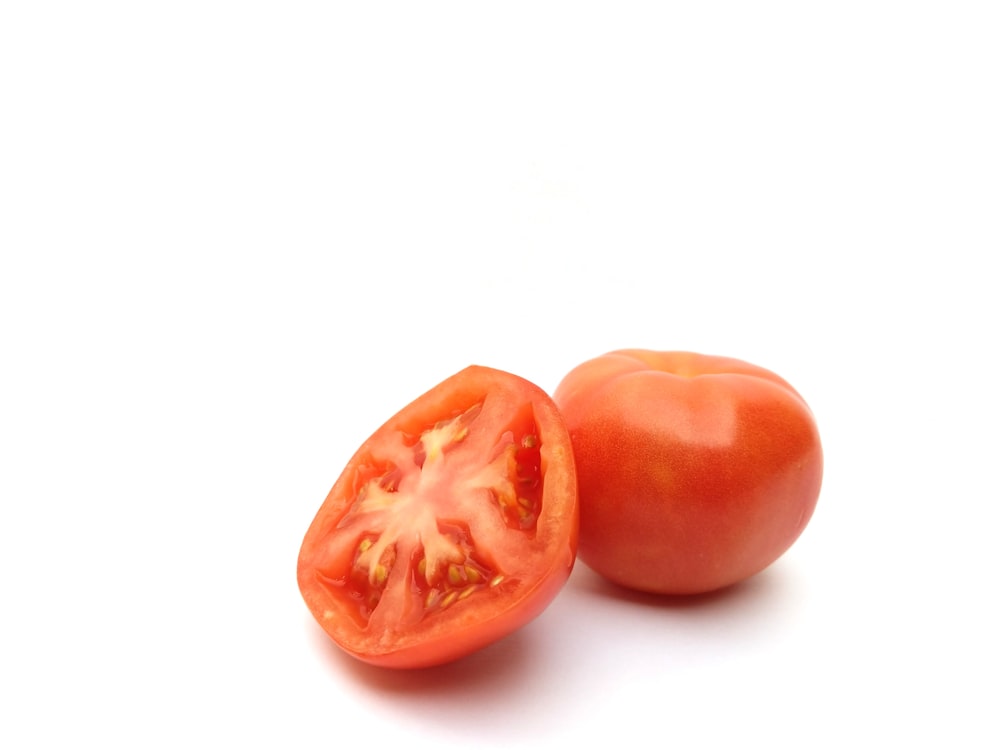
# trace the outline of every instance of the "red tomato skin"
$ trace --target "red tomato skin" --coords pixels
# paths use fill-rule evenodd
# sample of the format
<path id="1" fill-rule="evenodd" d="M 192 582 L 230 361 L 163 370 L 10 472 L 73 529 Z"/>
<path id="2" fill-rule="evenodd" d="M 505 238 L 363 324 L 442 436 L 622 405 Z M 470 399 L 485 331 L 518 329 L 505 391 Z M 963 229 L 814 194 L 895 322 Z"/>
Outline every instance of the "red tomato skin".
<path id="1" fill-rule="evenodd" d="M 579 558 L 602 576 L 625 587 L 660 594 L 698 594 L 726 587 L 760 572 L 783 554 L 801 534 L 814 512 L 822 482 L 823 454 L 814 416 L 800 395 L 784 380 L 769 370 L 735 359 L 684 352 L 661 352 L 634 349 L 612 352 L 579 365 L 557 386 L 554 396 L 569 429 L 577 466 L 580 508 Z"/>
<path id="2" fill-rule="evenodd" d="M 342 650 L 365 663 L 396 669 L 414 669 L 442 665 L 471 654 L 516 631 L 539 615 L 552 601 L 568 579 L 576 559 L 579 519 L 575 469 L 569 437 L 555 404 L 543 390 L 520 377 L 492 368 L 471 366 L 450 377 L 406 406 L 373 433 L 358 449 L 344 469 L 308 529 L 299 552 L 297 575 L 301 595 L 318 623 Z M 514 546 L 523 565 L 503 586 L 503 594 L 460 602 L 438 616 L 426 618 L 418 624 L 402 624 L 398 629 L 377 631 L 359 624 L 354 613 L 345 613 L 345 603 L 320 582 L 319 567 L 329 537 L 347 515 L 358 490 L 359 468 L 403 434 L 413 434 L 415 426 L 429 425 L 489 396 L 501 411 L 528 403 L 539 430 L 544 478 L 542 509 L 532 538 L 519 547 L 519 539 L 496 542 Z M 478 540 L 487 546 L 494 540 Z"/>

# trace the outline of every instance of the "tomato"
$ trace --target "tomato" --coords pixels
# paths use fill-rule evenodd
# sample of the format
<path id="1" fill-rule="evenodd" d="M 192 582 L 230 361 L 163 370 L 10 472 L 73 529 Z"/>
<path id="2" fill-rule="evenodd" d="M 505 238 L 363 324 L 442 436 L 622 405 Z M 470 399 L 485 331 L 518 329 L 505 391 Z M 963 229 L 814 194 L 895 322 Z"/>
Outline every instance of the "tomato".
<path id="1" fill-rule="evenodd" d="M 341 648 L 363 661 L 396 669 L 430 666 L 457 659 L 508 635 L 538 615 L 561 589 L 574 565 L 578 532 L 578 508 L 574 465 L 568 433 L 552 400 L 540 388 L 512 374 L 474 365 L 454 375 L 405 407 L 362 444 L 337 480 L 305 535 L 298 561 L 299 589 L 316 620 Z"/>
<path id="2" fill-rule="evenodd" d="M 804 400 L 785 380 L 765 369 L 739 360 L 684 352 L 620 350 L 589 360 L 569 372 L 553 394 L 569 429 L 576 461 L 580 500 L 579 558 L 607 579 L 632 589 L 665 594 L 694 594 L 718 589 L 745 579 L 770 565 L 798 538 L 813 514 L 820 490 L 823 467 L 821 444 L 814 417 Z"/>

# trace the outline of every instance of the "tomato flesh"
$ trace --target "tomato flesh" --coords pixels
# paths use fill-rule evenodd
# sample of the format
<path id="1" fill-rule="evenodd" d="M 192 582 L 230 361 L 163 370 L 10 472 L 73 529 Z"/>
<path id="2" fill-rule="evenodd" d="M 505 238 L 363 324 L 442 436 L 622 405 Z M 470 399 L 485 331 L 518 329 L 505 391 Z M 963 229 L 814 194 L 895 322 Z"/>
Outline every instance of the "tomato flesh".
<path id="1" fill-rule="evenodd" d="M 577 524 L 574 469 L 568 435 L 553 404 L 541 390 L 515 376 L 484 368 L 470 368 L 415 402 L 377 432 L 352 459 L 307 533 L 299 561 L 300 588 L 313 613 L 338 644 L 361 659 L 391 666 L 419 666 L 451 660 L 496 639 L 536 615 L 567 578 L 575 555 Z"/>

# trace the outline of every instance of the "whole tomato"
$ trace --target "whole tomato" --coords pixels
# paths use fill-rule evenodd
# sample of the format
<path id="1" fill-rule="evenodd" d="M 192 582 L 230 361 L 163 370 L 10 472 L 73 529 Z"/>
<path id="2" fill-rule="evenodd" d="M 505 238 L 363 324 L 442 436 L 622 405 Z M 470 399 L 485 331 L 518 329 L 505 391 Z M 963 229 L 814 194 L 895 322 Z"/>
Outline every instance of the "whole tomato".
<path id="1" fill-rule="evenodd" d="M 553 395 L 569 431 L 576 460 L 580 507 L 579 558 L 607 579 L 632 589 L 667 594 L 694 594 L 718 589 L 748 578 L 771 564 L 796 541 L 812 516 L 821 487 L 823 460 L 820 439 L 814 417 L 804 400 L 785 380 L 763 368 L 735 359 L 684 352 L 662 352 L 632 349 L 612 352 L 579 365 L 564 378 Z"/>

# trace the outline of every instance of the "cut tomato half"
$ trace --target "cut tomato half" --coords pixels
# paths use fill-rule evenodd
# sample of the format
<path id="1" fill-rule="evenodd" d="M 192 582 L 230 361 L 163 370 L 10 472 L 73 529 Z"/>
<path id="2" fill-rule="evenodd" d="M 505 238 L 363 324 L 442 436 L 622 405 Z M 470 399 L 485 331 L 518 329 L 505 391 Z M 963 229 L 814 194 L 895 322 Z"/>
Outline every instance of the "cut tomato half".
<path id="1" fill-rule="evenodd" d="M 457 659 L 506 636 L 538 615 L 565 584 L 575 562 L 578 528 L 576 477 L 569 436 L 554 403 L 541 389 L 518 376 L 475 365 L 461 371 L 411 403 L 376 431 L 356 452 L 333 487 L 305 535 L 298 561 L 298 584 L 306 603 L 323 630 L 344 650 L 363 661 L 396 668 L 424 667 Z"/>

